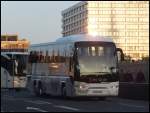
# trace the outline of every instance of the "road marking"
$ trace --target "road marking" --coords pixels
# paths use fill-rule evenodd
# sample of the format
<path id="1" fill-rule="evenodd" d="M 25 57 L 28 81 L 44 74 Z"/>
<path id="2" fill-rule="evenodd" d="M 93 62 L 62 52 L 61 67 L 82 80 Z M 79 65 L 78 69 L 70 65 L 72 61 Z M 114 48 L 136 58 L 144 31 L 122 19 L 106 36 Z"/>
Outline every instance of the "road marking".
<path id="1" fill-rule="evenodd" d="M 26 107 L 27 110 L 33 110 L 41 112 L 49 112 L 44 110 L 43 110 L 39 108 L 31 107 Z"/>
<path id="2" fill-rule="evenodd" d="M 36 101 L 35 101 L 28 100 L 24 102 L 27 102 L 35 104 L 43 104 L 43 103 Z"/>
<path id="3" fill-rule="evenodd" d="M 8 99 L 6 100 L 13 100 L 11 101 L 16 100 L 14 101 L 18 100 L 21 101 L 28 102 L 36 104 L 51 104 L 53 103 L 49 102 L 38 100 L 34 101 L 30 100 L 26 100 L 26 98 L 23 98 L 15 99 L 11 96 L 4 96 Z"/>
<path id="4" fill-rule="evenodd" d="M 49 102 L 39 100 L 36 102 L 39 102 L 45 104 L 51 104 L 53 103 Z"/>
<path id="5" fill-rule="evenodd" d="M 55 105 L 54 107 L 66 109 L 68 110 L 79 111 L 79 109 L 71 107 L 58 105 Z"/>
<path id="6" fill-rule="evenodd" d="M 44 101 L 40 101 L 36 100 L 38 101 L 25 100 L 23 101 L 36 104 L 52 104 L 52 103 Z"/>
<path id="7" fill-rule="evenodd" d="M 131 107 L 144 108 L 146 107 L 144 106 L 132 105 L 131 104 L 119 103 L 121 105 Z"/>

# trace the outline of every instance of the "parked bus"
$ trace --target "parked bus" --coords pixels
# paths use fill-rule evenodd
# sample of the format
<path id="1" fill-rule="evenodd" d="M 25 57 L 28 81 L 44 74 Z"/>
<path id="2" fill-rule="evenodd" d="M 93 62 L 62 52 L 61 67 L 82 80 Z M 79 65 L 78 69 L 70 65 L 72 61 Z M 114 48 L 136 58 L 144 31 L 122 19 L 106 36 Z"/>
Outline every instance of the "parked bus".
<path id="1" fill-rule="evenodd" d="M 106 97 L 109 96 L 117 96 L 118 94 L 119 85 L 118 64 L 118 58 L 123 61 L 123 54 L 122 50 L 116 47 L 111 38 L 96 36 L 95 37 L 88 35 L 81 34 L 79 35 L 75 35 L 64 37 L 59 39 L 55 42 L 39 44 L 35 44 L 31 46 L 30 51 L 28 68 L 28 78 L 27 87 L 30 91 L 35 93 L 37 95 L 49 94 L 51 95 L 67 97 L 86 96 Z"/>
<path id="2" fill-rule="evenodd" d="M 1 52 L 1 88 L 25 88 L 26 86 L 26 71 L 27 73 L 26 69 L 28 56 L 28 52 Z"/>

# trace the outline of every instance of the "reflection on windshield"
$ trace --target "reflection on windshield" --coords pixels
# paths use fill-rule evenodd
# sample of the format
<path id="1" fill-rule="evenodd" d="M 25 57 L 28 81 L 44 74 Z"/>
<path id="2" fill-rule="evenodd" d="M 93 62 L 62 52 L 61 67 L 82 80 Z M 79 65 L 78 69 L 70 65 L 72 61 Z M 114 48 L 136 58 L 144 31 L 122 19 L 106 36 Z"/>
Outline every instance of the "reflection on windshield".
<path id="1" fill-rule="evenodd" d="M 111 72 L 110 68 L 113 67 L 117 68 L 116 67 L 116 62 L 117 58 L 115 52 L 115 45 L 111 43 L 78 43 L 78 45 L 76 47 L 77 52 L 77 56 L 80 73 L 84 73 L 86 76 L 87 74 L 85 73 L 90 73 L 101 72 L 111 73 Z"/>
<path id="2" fill-rule="evenodd" d="M 82 56 L 80 57 L 85 56 L 112 56 L 114 52 L 114 48 L 111 46 L 91 46 L 87 47 L 79 47 L 77 48 L 77 52 L 78 56 Z"/>
<path id="3" fill-rule="evenodd" d="M 25 72 L 24 72 L 26 69 L 27 64 L 27 60 L 28 56 L 26 55 L 15 55 L 14 54 L 13 59 L 15 59 L 15 60 L 16 74 L 20 76 L 24 76 L 25 74 Z"/>

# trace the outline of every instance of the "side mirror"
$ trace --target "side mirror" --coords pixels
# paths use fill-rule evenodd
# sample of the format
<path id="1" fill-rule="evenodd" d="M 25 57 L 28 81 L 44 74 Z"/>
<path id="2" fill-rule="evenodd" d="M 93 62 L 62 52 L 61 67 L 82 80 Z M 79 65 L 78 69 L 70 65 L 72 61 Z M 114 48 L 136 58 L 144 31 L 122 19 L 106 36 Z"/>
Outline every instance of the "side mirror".
<path id="1" fill-rule="evenodd" d="M 123 52 L 121 48 L 116 48 L 116 52 L 118 57 L 118 61 L 124 61 L 124 56 Z"/>

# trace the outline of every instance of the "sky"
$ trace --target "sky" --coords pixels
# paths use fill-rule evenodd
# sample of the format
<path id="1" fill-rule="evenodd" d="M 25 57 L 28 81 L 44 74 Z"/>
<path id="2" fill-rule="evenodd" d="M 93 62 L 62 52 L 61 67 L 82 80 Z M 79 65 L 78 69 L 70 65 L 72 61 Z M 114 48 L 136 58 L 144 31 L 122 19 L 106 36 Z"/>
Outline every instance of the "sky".
<path id="1" fill-rule="evenodd" d="M 1 4 L 1 34 L 18 34 L 19 38 L 21 39 L 25 38 L 29 40 L 31 44 L 41 43 L 48 42 L 52 42 L 59 38 L 60 37 L 62 37 L 61 33 L 62 29 L 61 27 L 62 25 L 61 19 L 62 19 L 61 15 L 61 11 L 81 1 L 2 1 Z"/>

